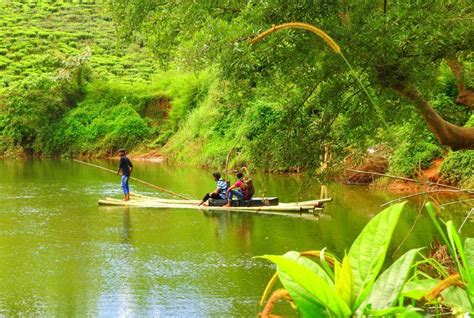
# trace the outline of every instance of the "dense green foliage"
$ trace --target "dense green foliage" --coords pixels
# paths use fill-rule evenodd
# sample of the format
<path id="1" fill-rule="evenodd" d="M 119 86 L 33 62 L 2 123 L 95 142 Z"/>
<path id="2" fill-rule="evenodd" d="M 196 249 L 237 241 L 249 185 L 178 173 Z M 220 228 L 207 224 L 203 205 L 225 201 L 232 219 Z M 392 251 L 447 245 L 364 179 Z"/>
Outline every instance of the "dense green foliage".
<path id="1" fill-rule="evenodd" d="M 319 168 L 325 151 L 329 150 L 335 163 L 350 154 L 363 154 L 370 148 L 384 143 L 393 149 L 390 159 L 390 172 L 410 176 L 447 152 L 415 110 L 417 106 L 399 94 L 400 87 L 415 85 L 427 101 L 448 121 L 459 126 L 465 126 L 473 111 L 458 102 L 457 80 L 446 63 L 446 57 L 455 55 L 464 64 L 465 84 L 472 88 L 472 22 L 467 1 L 458 1 L 449 5 L 439 2 L 429 4 L 392 1 L 385 12 L 382 4 L 357 1 L 351 4 L 344 2 L 254 2 L 240 1 L 215 5 L 197 2 L 167 2 L 162 4 L 149 0 L 123 1 L 111 1 L 107 10 L 100 4 L 57 3 L 26 4 L 15 2 L 1 3 L 0 32 L 5 39 L 0 45 L 0 88 L 3 97 L 0 101 L 1 152 L 41 153 L 48 155 L 107 154 L 122 146 L 132 149 L 162 148 L 164 154 L 178 161 L 201 165 L 223 166 L 229 156 L 231 166 L 245 164 L 268 170 L 290 171 Z M 328 32 L 341 47 L 352 69 L 319 38 L 303 30 L 280 31 L 251 46 L 249 40 L 271 25 L 290 21 L 302 21 L 314 24 Z M 445 175 L 456 174 L 446 163 Z M 456 181 L 464 180 L 473 174 L 469 171 Z M 125 44 L 117 35 L 128 40 Z"/>
<path id="2" fill-rule="evenodd" d="M 455 184 L 460 182 L 462 186 L 466 188 L 474 188 L 474 175 L 473 171 L 474 167 L 474 150 L 466 150 L 462 151 L 453 152 L 449 153 L 442 165 L 441 170 L 442 173 L 445 178 Z"/>
<path id="3" fill-rule="evenodd" d="M 472 74 L 472 21 L 469 17 L 470 7 L 468 1 L 423 3 L 390 2 L 388 8 L 377 2 L 306 2 L 236 2 L 219 5 L 169 2 L 158 5 L 154 1 L 144 0 L 132 2 L 116 0 L 111 7 L 121 34 L 133 42 L 137 36 L 153 49 L 164 65 L 179 65 L 187 69 L 199 69 L 218 64 L 221 98 L 213 97 L 203 108 L 224 108 L 227 115 L 206 116 L 190 116 L 184 127 L 171 140 L 173 147 L 168 148 L 177 158 L 221 165 L 226 152 L 236 144 L 237 157 L 263 168 L 284 170 L 297 166 L 309 168 L 319 166 L 322 149 L 327 145 L 336 156 L 345 156 L 352 151 L 358 153 L 378 144 L 387 142 L 394 151 L 390 159 L 392 172 L 412 176 L 420 168 L 426 168 L 431 161 L 445 152 L 420 115 L 414 112 L 419 105 L 400 96 L 413 87 L 449 122 L 463 127 L 472 112 L 469 108 L 456 102 L 457 93 L 456 80 L 445 60 L 455 55 L 464 62 L 467 75 Z M 292 21 L 309 22 L 326 31 L 337 41 L 353 67 L 350 71 L 341 59 L 329 49 L 323 41 L 306 32 L 298 30 L 278 32 L 252 47 L 248 40 L 272 25 Z M 354 73 L 366 87 L 377 105 L 371 105 L 354 80 Z M 229 127 L 223 139 L 216 138 L 208 132 L 218 125 Z M 157 23 L 165 23 L 166 28 L 153 28 Z M 213 150 L 220 146 L 222 152 L 216 156 Z M 462 80 L 472 86 L 469 75 Z M 196 148 L 203 154 L 195 158 Z M 380 118 L 389 123 L 386 128 Z"/>

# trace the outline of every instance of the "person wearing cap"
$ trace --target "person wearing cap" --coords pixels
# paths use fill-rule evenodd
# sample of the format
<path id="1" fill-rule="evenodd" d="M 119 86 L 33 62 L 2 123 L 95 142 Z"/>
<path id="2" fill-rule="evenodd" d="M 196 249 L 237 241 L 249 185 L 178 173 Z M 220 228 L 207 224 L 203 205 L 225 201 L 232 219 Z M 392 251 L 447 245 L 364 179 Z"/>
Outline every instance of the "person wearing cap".
<path id="1" fill-rule="evenodd" d="M 130 175 L 133 169 L 133 165 L 129 158 L 126 155 L 126 153 L 124 149 L 120 149 L 119 152 L 120 159 L 119 163 L 119 167 L 117 173 L 118 176 L 120 172 L 122 173 L 121 182 L 121 186 L 123 190 L 124 194 L 124 198 L 125 202 L 130 200 L 129 181 Z"/>

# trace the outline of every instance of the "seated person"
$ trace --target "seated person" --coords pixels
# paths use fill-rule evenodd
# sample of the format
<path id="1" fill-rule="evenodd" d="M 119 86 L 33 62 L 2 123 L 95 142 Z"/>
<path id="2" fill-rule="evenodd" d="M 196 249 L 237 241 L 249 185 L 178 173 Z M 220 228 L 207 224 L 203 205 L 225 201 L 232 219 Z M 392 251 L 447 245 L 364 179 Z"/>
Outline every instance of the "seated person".
<path id="1" fill-rule="evenodd" d="M 226 200 L 227 198 L 226 194 L 227 192 L 227 182 L 221 178 L 221 176 L 219 172 L 215 172 L 211 175 L 213 175 L 214 179 L 216 182 L 216 188 L 213 192 L 207 193 L 206 194 L 198 205 L 200 206 L 207 202 L 210 198 Z"/>
<path id="2" fill-rule="evenodd" d="M 232 186 L 227 189 L 227 194 L 228 202 L 226 206 L 230 207 L 233 196 L 235 196 L 240 200 L 250 200 L 251 196 L 248 191 L 248 187 L 246 183 L 244 181 L 244 176 L 242 172 L 239 172 L 236 174 L 237 180 Z"/>

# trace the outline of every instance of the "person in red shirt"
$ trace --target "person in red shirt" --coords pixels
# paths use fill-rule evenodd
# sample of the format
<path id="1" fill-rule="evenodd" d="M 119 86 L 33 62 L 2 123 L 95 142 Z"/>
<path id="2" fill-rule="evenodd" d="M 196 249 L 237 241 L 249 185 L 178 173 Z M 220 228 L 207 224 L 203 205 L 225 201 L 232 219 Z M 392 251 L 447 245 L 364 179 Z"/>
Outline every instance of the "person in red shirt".
<path id="1" fill-rule="evenodd" d="M 248 193 L 248 188 L 246 184 L 243 179 L 244 179 L 244 176 L 242 172 L 238 172 L 236 175 L 237 179 L 237 181 L 231 186 L 227 189 L 227 194 L 228 202 L 226 206 L 229 207 L 231 206 L 231 202 L 233 197 L 235 196 L 240 200 L 249 200 L 250 198 L 249 194 Z"/>

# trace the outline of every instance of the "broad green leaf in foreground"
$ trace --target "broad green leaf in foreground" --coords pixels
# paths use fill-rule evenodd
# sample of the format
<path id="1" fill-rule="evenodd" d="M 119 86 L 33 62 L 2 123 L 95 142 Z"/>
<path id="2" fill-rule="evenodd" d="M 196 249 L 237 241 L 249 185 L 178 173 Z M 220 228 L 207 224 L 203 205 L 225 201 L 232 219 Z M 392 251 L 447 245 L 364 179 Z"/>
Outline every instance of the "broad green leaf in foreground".
<path id="1" fill-rule="evenodd" d="M 411 281 L 406 283 L 403 288 L 402 295 L 405 297 L 411 298 L 416 300 L 420 300 L 437 285 L 441 282 L 437 279 L 421 279 L 423 280 Z"/>
<path id="2" fill-rule="evenodd" d="M 473 288 L 472 285 L 474 283 L 472 279 L 468 261 L 463 244 L 462 244 L 460 236 L 457 231 L 452 221 L 451 220 L 446 222 L 446 228 L 448 236 L 449 241 L 454 250 L 454 254 L 452 256 L 456 263 L 457 267 L 462 279 L 467 285 L 468 288 Z"/>
<path id="3" fill-rule="evenodd" d="M 474 238 L 467 238 L 464 243 L 464 247 L 467 261 L 468 264 L 466 264 L 469 268 L 471 271 L 471 276 L 474 276 Z"/>
<path id="4" fill-rule="evenodd" d="M 304 265 L 299 264 L 295 261 L 283 256 L 269 255 L 265 255 L 261 258 L 265 258 L 273 262 L 277 265 L 277 269 L 281 279 L 281 273 L 288 275 L 292 282 L 297 283 L 297 286 L 287 286 L 284 284 L 288 283 L 287 279 L 282 279 L 282 283 L 288 291 L 297 305 L 298 309 L 304 312 L 311 312 L 304 308 L 299 308 L 307 303 L 302 304 L 297 301 L 298 297 L 294 297 L 293 293 L 297 293 L 300 296 L 305 293 L 315 298 L 313 307 L 316 309 L 322 304 L 329 310 L 331 314 L 340 317 L 349 317 L 351 313 L 350 309 L 332 287 L 330 287 L 326 281 Z M 315 312 L 311 315 L 314 316 Z"/>
<path id="5" fill-rule="evenodd" d="M 369 316 L 370 317 L 386 317 L 409 318 L 422 318 L 423 316 L 416 311 L 420 309 L 418 309 L 410 306 L 406 307 L 393 307 L 381 310 L 368 310 L 368 311 L 363 317 Z"/>
<path id="6" fill-rule="evenodd" d="M 284 254 L 283 257 L 289 258 L 306 267 L 313 271 L 314 273 L 323 279 L 332 287 L 334 286 L 334 283 L 325 270 L 315 262 L 310 259 L 306 257 L 301 256 L 299 252 L 293 251 L 291 251 Z"/>
<path id="7" fill-rule="evenodd" d="M 412 249 L 396 260 L 388 269 L 384 271 L 376 281 L 369 295 L 360 307 L 364 307 L 370 304 L 372 309 L 380 310 L 388 308 L 396 302 L 406 280 L 409 274 L 414 260 L 419 250 L 420 249 Z"/>
<path id="8" fill-rule="evenodd" d="M 466 291 L 458 287 L 453 286 L 448 288 L 441 292 L 443 299 L 442 303 L 449 307 L 453 309 L 453 314 L 457 314 L 469 312 L 473 309 L 471 305 Z"/>
<path id="9" fill-rule="evenodd" d="M 368 293 L 371 286 L 375 280 L 383 264 L 387 250 L 400 215 L 406 202 L 402 202 L 391 206 L 381 212 L 370 221 L 365 227 L 352 245 L 349 251 L 349 256 L 354 278 L 354 294 L 356 301 L 353 308 L 357 308 Z"/>
<path id="10" fill-rule="evenodd" d="M 336 291 L 346 303 L 350 308 L 352 305 L 352 294 L 353 282 L 352 269 L 351 269 L 348 256 L 345 256 L 342 261 L 342 265 L 335 263 L 335 285 Z"/>

